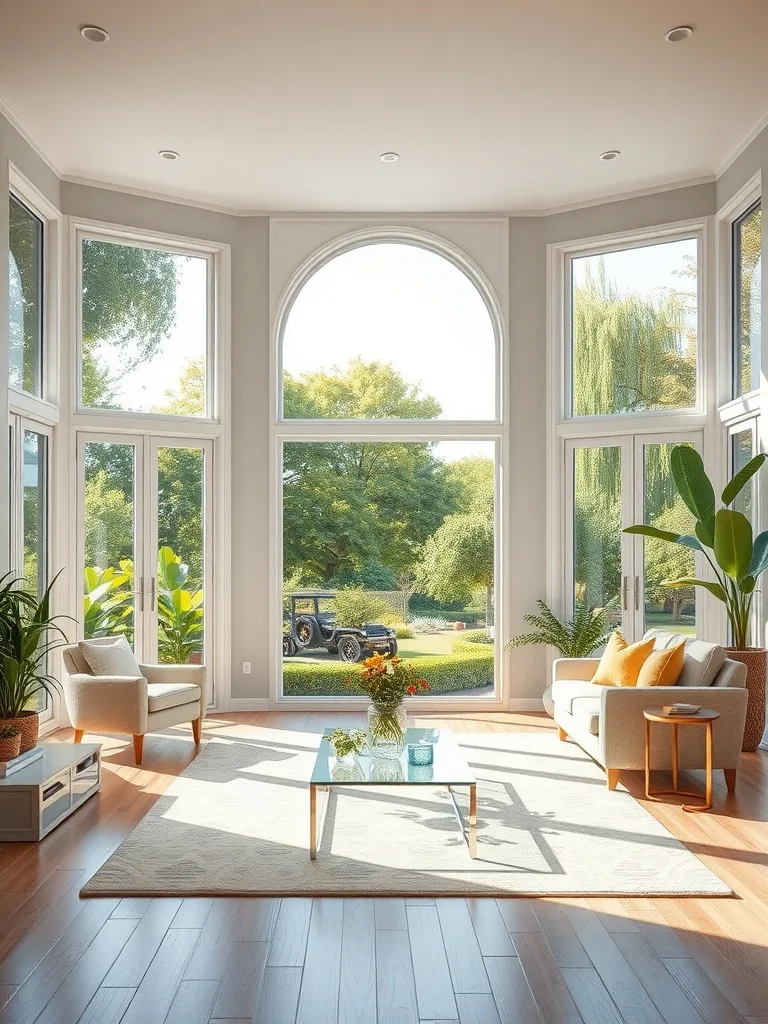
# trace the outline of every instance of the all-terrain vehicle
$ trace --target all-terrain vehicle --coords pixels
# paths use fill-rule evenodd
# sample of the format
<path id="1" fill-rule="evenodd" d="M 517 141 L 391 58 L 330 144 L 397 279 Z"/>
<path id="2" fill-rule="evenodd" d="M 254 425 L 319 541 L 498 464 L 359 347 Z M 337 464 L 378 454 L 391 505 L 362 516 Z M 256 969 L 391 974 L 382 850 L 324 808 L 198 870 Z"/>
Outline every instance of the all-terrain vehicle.
<path id="1" fill-rule="evenodd" d="M 330 654 L 338 654 L 340 661 L 354 663 L 373 652 L 392 655 L 396 654 L 398 648 L 395 630 L 382 624 L 365 624 L 362 629 L 336 624 L 333 608 L 334 591 L 302 590 L 290 594 L 290 610 L 287 629 L 283 637 L 283 656 L 288 657 L 314 649 L 325 648 Z"/>

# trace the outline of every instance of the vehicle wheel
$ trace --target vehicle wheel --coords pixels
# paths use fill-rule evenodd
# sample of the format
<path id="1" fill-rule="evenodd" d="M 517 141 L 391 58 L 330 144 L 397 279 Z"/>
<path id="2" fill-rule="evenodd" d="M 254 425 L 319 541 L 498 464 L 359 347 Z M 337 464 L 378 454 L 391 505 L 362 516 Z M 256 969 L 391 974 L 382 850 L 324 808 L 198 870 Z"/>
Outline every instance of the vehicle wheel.
<path id="1" fill-rule="evenodd" d="M 287 635 L 283 637 L 283 657 L 293 657 L 297 652 L 297 645 L 291 636 Z"/>
<path id="2" fill-rule="evenodd" d="M 360 644 L 356 637 L 351 635 L 347 635 L 340 638 L 338 646 L 339 657 L 342 662 L 353 663 L 359 661 L 362 649 Z"/>
<path id="3" fill-rule="evenodd" d="M 306 649 L 320 646 L 320 640 L 319 631 L 315 618 L 309 615 L 303 615 L 296 618 L 294 626 L 294 637 L 297 647 L 301 649 Z"/>
<path id="4" fill-rule="evenodd" d="M 398 652 L 398 644 L 396 639 L 393 639 L 389 645 L 389 652 L 390 656 L 394 657 Z"/>

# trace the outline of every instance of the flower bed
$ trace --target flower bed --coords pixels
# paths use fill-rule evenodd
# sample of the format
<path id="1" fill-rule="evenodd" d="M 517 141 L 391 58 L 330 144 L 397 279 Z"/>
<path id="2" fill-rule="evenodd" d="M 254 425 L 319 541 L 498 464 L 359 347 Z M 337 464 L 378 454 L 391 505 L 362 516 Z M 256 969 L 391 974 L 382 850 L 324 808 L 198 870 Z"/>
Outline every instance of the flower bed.
<path id="1" fill-rule="evenodd" d="M 485 645 L 467 643 L 466 648 L 448 655 L 423 656 L 417 660 L 418 671 L 429 683 L 429 695 L 448 693 L 459 690 L 478 688 L 493 684 L 494 666 L 493 649 Z M 336 662 L 321 664 L 285 660 L 283 664 L 283 691 L 286 696 L 330 696 L 349 697 L 359 695 L 354 685 L 344 686 L 344 681 L 355 674 L 354 666 Z"/>

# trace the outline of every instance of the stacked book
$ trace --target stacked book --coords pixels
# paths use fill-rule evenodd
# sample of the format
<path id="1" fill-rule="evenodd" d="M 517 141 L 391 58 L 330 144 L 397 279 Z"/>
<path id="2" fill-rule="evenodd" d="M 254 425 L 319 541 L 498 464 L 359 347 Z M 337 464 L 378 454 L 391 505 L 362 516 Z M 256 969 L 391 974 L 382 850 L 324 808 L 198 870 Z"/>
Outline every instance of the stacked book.
<path id="1" fill-rule="evenodd" d="M 701 706 L 679 702 L 669 705 L 663 706 L 663 713 L 671 717 L 678 716 L 683 717 L 695 715 L 701 710 Z"/>
<path id="2" fill-rule="evenodd" d="M 43 756 L 43 747 L 38 745 L 9 761 L 0 761 L 0 778 L 4 778 L 29 765 Z"/>

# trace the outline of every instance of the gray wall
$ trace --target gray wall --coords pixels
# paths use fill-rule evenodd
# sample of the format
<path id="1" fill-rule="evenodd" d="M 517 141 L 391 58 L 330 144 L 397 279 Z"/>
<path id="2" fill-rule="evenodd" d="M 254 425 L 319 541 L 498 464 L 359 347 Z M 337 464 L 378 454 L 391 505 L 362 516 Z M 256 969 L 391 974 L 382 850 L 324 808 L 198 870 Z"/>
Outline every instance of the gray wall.
<path id="1" fill-rule="evenodd" d="M 269 574 L 269 226 L 267 218 L 241 218 L 103 189 L 59 182 L 51 171 L 0 116 L 0 185 L 4 185 L 9 158 L 67 215 L 229 243 L 232 248 L 232 634 L 232 697 L 267 697 Z M 760 167 L 768 174 L 768 130 L 723 175 L 719 182 L 671 190 L 540 218 L 528 217 L 510 219 L 510 353 L 507 385 L 511 401 L 509 460 L 510 497 L 509 518 L 512 628 L 516 628 L 546 588 L 546 247 L 549 243 L 710 215 Z M 508 655 L 513 697 L 539 697 L 549 669 L 544 650 L 526 649 Z M 0 380 L 7 380 L 7 274 L 0 274 Z M 5 486 L 0 493 L 0 566 L 7 557 L 7 496 Z M 7 266 L 7 204 L 0 204 L 0 266 Z M 7 480 L 7 445 L 0 445 L 0 480 Z M 253 662 L 253 675 L 243 677 L 239 670 L 244 659 Z"/>

